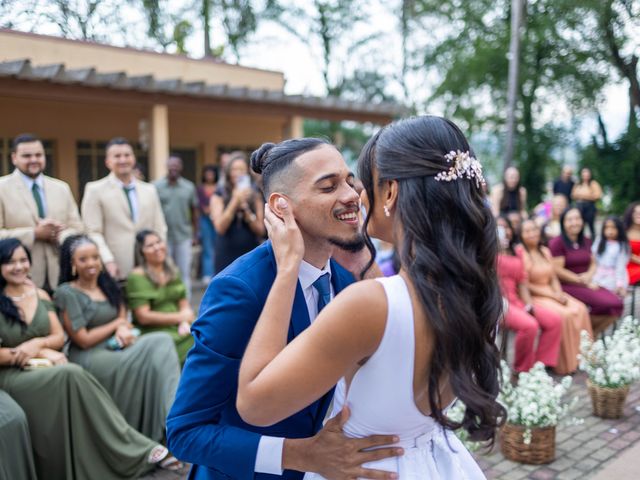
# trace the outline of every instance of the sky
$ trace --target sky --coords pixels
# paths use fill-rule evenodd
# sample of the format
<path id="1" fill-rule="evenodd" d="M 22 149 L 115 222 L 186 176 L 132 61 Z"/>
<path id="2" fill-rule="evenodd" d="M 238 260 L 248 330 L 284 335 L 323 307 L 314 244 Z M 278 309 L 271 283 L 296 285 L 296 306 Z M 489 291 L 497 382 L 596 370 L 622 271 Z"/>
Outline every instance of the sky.
<path id="1" fill-rule="evenodd" d="M 271 22 L 262 22 L 251 44 L 241 52 L 241 65 L 280 71 L 284 73 L 286 81 L 285 92 L 291 94 L 324 95 L 324 86 L 317 59 L 320 51 L 318 45 L 306 44 L 279 26 Z M 628 103 L 628 84 L 624 80 L 606 87 L 604 94 L 604 100 L 600 106 L 600 111 L 610 138 L 617 138 L 625 129 L 628 123 L 629 108 Z M 391 14 L 378 4 L 371 13 L 370 29 L 381 33 L 386 58 L 376 59 L 382 65 L 397 62 L 400 57 L 400 39 L 396 32 L 395 18 Z M 569 127 L 576 120 L 571 112 L 563 105 L 553 104 L 547 107 L 544 113 L 545 121 L 555 120 Z M 598 128 L 595 113 L 579 118 L 579 129 L 578 136 L 580 143 L 588 143 Z M 417 83 L 415 78 L 412 92 L 417 98 L 427 100 L 433 86 Z M 189 52 L 202 52 L 202 35 L 194 34 L 188 44 Z M 222 43 L 223 39 L 214 35 L 213 40 Z M 443 114 L 443 111 L 429 111 L 434 114 Z M 436 103 L 432 108 L 439 109 Z"/>
<path id="2" fill-rule="evenodd" d="M 246 47 L 242 49 L 240 63 L 247 66 L 283 72 L 286 80 L 285 93 L 323 96 L 325 92 L 320 67 L 321 49 L 311 40 L 304 42 L 273 22 L 261 21 L 258 30 Z M 339 75 L 357 63 L 391 76 L 400 70 L 399 63 L 401 49 L 400 40 L 397 30 L 397 20 L 390 10 L 396 1 L 383 2 L 371 2 L 368 6 L 369 20 L 367 24 L 357 25 L 348 34 L 351 38 L 346 38 L 337 56 L 347 60 L 334 66 L 333 75 Z M 620 82 L 607 87 L 600 110 L 610 138 L 617 138 L 625 129 L 628 120 L 628 96 L 626 83 Z M 123 3 L 120 12 L 124 20 L 123 25 L 111 25 L 104 35 L 117 44 L 125 29 L 129 43 L 141 46 L 148 45 L 142 25 L 146 25 L 146 21 L 138 9 L 133 8 L 130 3 Z M 426 82 L 423 75 L 408 79 L 411 93 L 417 100 L 416 105 L 424 104 L 435 86 L 434 75 L 428 75 Z M 561 104 L 550 102 L 543 112 L 543 121 L 555 121 L 567 126 L 574 125 L 575 119 L 570 111 Z M 587 115 L 580 118 L 578 136 L 580 143 L 586 143 L 597 130 L 595 115 Z M 360 38 L 373 32 L 379 37 L 373 41 L 373 48 L 383 46 L 374 50 L 359 49 L 351 56 L 345 49 L 350 40 Z M 194 58 L 201 57 L 203 52 L 203 36 L 200 24 L 194 24 L 194 32 L 188 40 L 187 49 Z M 59 34 L 56 28 L 45 22 L 35 26 L 24 22 L 25 30 L 33 29 L 38 33 Z M 215 24 L 212 30 L 212 46 L 223 44 L 224 40 Z M 430 104 L 429 114 L 443 114 L 437 104 Z M 171 10 L 186 2 L 169 1 L 165 3 Z M 295 6 L 308 5 L 309 0 L 296 0 Z M 197 21 L 197 12 L 187 11 L 186 15 Z M 402 93 L 397 86 L 393 93 L 402 98 Z M 230 54 L 226 59 L 235 64 L 235 60 Z M 640 32 L 636 43 L 640 46 Z M 350 61 L 354 56 L 358 58 L 354 61 Z M 46 8 L 47 4 L 38 2 Z M 433 35 L 431 31 L 424 35 Z"/>

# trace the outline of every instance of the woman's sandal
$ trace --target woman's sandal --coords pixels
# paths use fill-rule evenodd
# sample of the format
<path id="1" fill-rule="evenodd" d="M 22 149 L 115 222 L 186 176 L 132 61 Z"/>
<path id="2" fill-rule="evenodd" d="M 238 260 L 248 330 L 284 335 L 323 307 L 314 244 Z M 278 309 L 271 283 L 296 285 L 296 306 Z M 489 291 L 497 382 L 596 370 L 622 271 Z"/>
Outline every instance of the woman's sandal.
<path id="1" fill-rule="evenodd" d="M 148 459 L 148 463 L 157 465 L 161 469 L 172 471 L 177 471 L 184 468 L 184 463 L 180 461 L 174 456 L 169 451 L 167 448 L 161 445 L 158 445 L 151 450 Z"/>

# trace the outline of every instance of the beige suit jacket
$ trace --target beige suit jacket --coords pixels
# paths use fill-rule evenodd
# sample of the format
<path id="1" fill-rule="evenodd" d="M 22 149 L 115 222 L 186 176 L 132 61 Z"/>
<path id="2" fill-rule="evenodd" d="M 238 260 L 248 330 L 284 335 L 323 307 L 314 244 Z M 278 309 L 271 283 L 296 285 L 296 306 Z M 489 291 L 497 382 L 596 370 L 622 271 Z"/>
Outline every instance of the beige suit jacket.
<path id="1" fill-rule="evenodd" d="M 47 277 L 50 288 L 55 288 L 58 282 L 59 270 L 59 247 L 51 243 L 35 239 L 34 230 L 39 220 L 35 200 L 22 179 L 19 170 L 15 169 L 13 173 L 0 178 L 0 238 L 17 238 L 30 249 L 32 258 L 31 276 L 36 285 L 42 287 Z M 67 183 L 44 175 L 44 193 L 47 208 L 46 217 L 61 222 L 67 227 L 62 233 L 58 241 L 62 242 L 68 235 L 84 233 L 84 226 L 80 218 L 76 202 Z"/>
<path id="2" fill-rule="evenodd" d="M 110 174 L 106 177 L 86 184 L 84 195 L 81 207 L 82 216 L 89 234 L 99 246 L 102 259 L 105 263 L 115 261 L 119 269 L 121 278 L 125 278 L 134 267 L 135 247 L 135 234 L 142 229 L 150 229 L 155 231 L 165 240 L 167 228 L 158 195 L 154 186 L 146 182 L 136 181 L 136 191 L 138 202 L 138 217 L 135 223 L 132 221 L 126 196 L 114 175 Z"/>

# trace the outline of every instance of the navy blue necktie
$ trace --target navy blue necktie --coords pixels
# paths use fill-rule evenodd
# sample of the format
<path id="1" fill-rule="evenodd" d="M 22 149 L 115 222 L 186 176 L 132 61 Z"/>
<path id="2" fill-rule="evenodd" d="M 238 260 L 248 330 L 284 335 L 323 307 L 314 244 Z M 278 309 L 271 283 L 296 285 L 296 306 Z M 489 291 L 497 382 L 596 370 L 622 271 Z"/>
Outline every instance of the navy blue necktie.
<path id="1" fill-rule="evenodd" d="M 325 273 L 318 278 L 312 285 L 319 293 L 318 306 L 318 314 L 329 303 L 331 299 L 330 284 L 330 277 L 329 273 Z"/>

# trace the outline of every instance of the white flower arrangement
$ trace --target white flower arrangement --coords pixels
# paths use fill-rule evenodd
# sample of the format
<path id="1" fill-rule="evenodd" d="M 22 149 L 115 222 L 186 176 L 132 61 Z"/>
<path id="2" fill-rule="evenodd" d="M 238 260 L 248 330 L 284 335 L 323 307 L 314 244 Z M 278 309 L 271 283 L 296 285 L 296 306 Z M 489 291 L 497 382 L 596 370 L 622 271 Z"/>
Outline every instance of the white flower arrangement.
<path id="1" fill-rule="evenodd" d="M 580 363 L 580 369 L 586 372 L 591 382 L 599 387 L 610 388 L 616 388 L 623 387 L 632 383 L 640 378 L 640 327 L 639 322 L 628 315 L 613 333 L 605 338 L 593 341 L 587 332 L 583 330 L 581 336 L 580 354 L 578 356 Z"/>
<path id="2" fill-rule="evenodd" d="M 565 376 L 558 384 L 546 373 L 544 365 L 539 361 L 527 372 L 520 373 L 518 382 L 516 386 L 511 385 L 511 372 L 506 362 L 502 361 L 502 388 L 497 400 L 504 405 L 507 411 L 507 423 L 525 427 L 524 438 L 524 444 L 530 444 L 532 435 L 532 428 L 540 428 L 558 425 L 577 404 L 578 398 L 574 397 L 569 403 L 564 398 L 568 392 L 572 382 L 571 377 Z M 568 423 L 576 424 L 579 420 L 569 418 Z"/>

